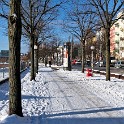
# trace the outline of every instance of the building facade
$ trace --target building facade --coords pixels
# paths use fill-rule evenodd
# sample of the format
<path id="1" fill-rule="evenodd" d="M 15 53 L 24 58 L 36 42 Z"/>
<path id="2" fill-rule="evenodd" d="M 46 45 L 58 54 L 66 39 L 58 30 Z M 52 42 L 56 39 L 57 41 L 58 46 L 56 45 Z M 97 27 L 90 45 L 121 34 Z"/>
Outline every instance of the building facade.
<path id="1" fill-rule="evenodd" d="M 1 50 L 0 55 L 0 63 L 8 63 L 9 59 L 9 50 Z"/>
<path id="2" fill-rule="evenodd" d="M 124 59 L 124 19 L 120 19 L 111 27 L 110 34 L 110 50 L 112 56 L 113 54 L 116 58 L 117 59 Z M 118 14 L 117 17 L 118 19 L 123 13 L 124 15 L 124 10 Z"/>

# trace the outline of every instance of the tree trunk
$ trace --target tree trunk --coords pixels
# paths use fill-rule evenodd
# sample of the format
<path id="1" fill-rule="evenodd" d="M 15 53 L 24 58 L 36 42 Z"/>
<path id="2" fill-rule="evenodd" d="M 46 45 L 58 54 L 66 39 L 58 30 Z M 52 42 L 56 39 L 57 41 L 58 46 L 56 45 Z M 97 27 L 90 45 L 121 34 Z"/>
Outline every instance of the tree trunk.
<path id="1" fill-rule="evenodd" d="M 37 66 L 37 49 L 34 49 L 34 72 L 36 76 Z"/>
<path id="2" fill-rule="evenodd" d="M 106 39 L 106 81 L 110 80 L 110 28 L 107 28 L 106 31 L 106 37 L 105 35 Z"/>
<path id="3" fill-rule="evenodd" d="M 71 42 L 67 42 L 68 50 L 68 69 L 70 72 L 72 68 L 71 67 L 71 61 L 70 54 L 71 46 Z"/>
<path id="4" fill-rule="evenodd" d="M 36 53 L 36 72 L 38 75 L 38 63 L 39 53 L 38 55 L 39 51 L 39 46 Z"/>
<path id="5" fill-rule="evenodd" d="M 82 73 L 84 73 L 84 67 L 85 55 L 85 42 L 82 38 L 81 40 L 82 46 Z"/>
<path id="6" fill-rule="evenodd" d="M 35 76 L 37 72 L 38 74 L 38 46 L 37 44 L 37 49 L 34 49 L 34 64 Z"/>
<path id="7" fill-rule="evenodd" d="M 20 10 L 21 0 L 11 0 L 10 3 L 10 12 L 8 25 L 9 27 L 9 32 L 8 30 L 9 36 L 9 115 L 16 114 L 19 116 L 23 116 L 22 112 L 21 99 L 21 87 L 20 70 L 20 48 L 21 32 L 22 28 L 21 27 L 21 21 Z"/>
<path id="8" fill-rule="evenodd" d="M 34 35 L 31 36 L 31 42 L 30 40 L 31 46 L 31 80 L 30 78 L 31 82 L 33 80 L 35 80 L 35 76 L 34 67 Z"/>
<path id="9" fill-rule="evenodd" d="M 58 65 L 58 49 L 57 51 L 57 67 Z"/>

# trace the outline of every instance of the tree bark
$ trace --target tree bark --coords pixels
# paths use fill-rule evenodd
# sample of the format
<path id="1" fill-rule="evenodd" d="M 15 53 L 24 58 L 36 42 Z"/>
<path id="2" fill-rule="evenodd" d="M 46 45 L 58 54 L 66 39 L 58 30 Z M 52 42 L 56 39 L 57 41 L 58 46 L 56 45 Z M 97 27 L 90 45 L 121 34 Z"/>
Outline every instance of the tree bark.
<path id="1" fill-rule="evenodd" d="M 21 0 L 11 0 L 10 3 L 10 12 L 8 24 L 9 28 L 8 34 L 9 32 L 9 115 L 16 114 L 19 116 L 23 116 L 22 112 L 21 97 L 21 87 L 20 70 L 20 48 L 21 34 L 22 28 L 20 10 Z"/>
<path id="2" fill-rule="evenodd" d="M 106 81 L 108 81 L 109 80 L 110 82 L 110 28 L 107 28 L 106 31 L 106 37 L 105 35 L 106 39 L 105 37 L 106 41 Z"/>
<path id="3" fill-rule="evenodd" d="M 83 39 L 81 39 L 82 47 L 82 73 L 84 73 L 84 67 L 85 55 L 85 40 Z"/>
<path id="4" fill-rule="evenodd" d="M 38 74 L 38 45 L 36 44 L 37 45 L 37 49 L 34 49 L 34 64 L 35 76 L 37 72 Z"/>
<path id="5" fill-rule="evenodd" d="M 31 42 L 30 40 L 31 44 L 31 80 L 30 78 L 31 82 L 33 80 L 35 80 L 35 74 L 34 70 L 35 72 L 34 67 L 34 35 L 31 36 Z"/>
<path id="6" fill-rule="evenodd" d="M 38 65 L 39 53 L 38 55 L 39 51 L 39 45 L 36 53 L 36 72 L 38 75 Z"/>
<path id="7" fill-rule="evenodd" d="M 67 42 L 68 52 L 68 70 L 71 71 L 72 70 L 71 65 L 71 63 L 70 53 L 71 47 L 71 42 Z"/>

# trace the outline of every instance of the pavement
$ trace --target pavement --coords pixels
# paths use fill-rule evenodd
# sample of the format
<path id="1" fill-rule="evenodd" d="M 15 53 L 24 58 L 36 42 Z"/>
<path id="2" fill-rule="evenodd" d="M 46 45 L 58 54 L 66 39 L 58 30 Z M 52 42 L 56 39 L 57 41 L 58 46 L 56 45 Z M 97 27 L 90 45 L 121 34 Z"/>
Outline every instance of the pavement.
<path id="1" fill-rule="evenodd" d="M 97 74 L 94 73 L 93 76 L 87 76 L 87 72 L 83 73 L 81 71 L 73 70 L 71 71 L 63 70 L 63 67 L 54 65 L 51 67 L 45 67 L 42 62 L 39 66 L 38 74 L 36 76 L 36 80 L 31 82 L 29 78 L 30 74 L 29 70 L 26 71 L 28 72 L 22 81 L 22 85 L 23 111 L 26 117 L 31 117 L 31 124 L 41 124 L 39 123 L 46 124 L 124 124 L 124 104 L 123 106 L 124 100 L 124 85 L 123 80 L 112 77 L 111 81 L 105 81 L 105 75 Z M 2 101 L 1 105 L 1 109 L 4 109 L 6 113 L 6 110 L 5 101 Z M 0 93 L 4 93 L 2 89 Z M 7 99 L 6 94 L 4 99 Z M 3 112 L 1 110 L 1 115 Z"/>
<path id="2" fill-rule="evenodd" d="M 43 123 L 52 124 L 84 124 L 122 124 L 124 123 L 124 119 L 123 100 L 120 98 L 124 97 L 119 95 L 119 94 L 123 94 L 120 87 L 123 87 L 123 81 L 119 79 L 112 78 L 112 81 L 109 82 L 105 81 L 105 77 L 104 75 L 96 74 L 95 73 L 93 77 L 86 77 L 86 73 L 83 74 L 79 71 L 74 70 L 72 71 L 65 71 L 60 67 L 54 65 L 51 67 L 54 71 L 46 70 L 45 71 L 46 67 L 42 67 L 41 69 L 45 80 L 46 89 L 48 89 L 47 93 L 45 97 L 49 99 L 47 108 L 44 110 Z M 116 89 L 120 89 L 119 91 Z"/>

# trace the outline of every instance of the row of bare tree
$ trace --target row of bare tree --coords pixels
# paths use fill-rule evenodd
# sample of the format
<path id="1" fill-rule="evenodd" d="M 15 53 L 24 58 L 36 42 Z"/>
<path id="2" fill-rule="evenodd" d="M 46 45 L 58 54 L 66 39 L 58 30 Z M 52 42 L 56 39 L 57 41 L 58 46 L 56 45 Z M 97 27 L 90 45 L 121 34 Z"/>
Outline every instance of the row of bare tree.
<path id="1" fill-rule="evenodd" d="M 7 19 L 8 23 L 9 48 L 9 85 L 10 89 L 9 94 L 9 115 L 14 114 L 16 114 L 20 116 L 23 116 L 22 110 L 21 99 L 21 90 L 20 67 L 20 48 L 21 36 L 26 39 L 29 39 L 30 48 L 31 56 L 31 76 L 30 80 L 35 80 L 35 76 L 38 69 L 35 72 L 34 67 L 35 63 L 34 62 L 34 45 L 35 45 L 39 46 L 45 39 L 49 38 L 53 35 L 50 35 L 52 31 L 51 30 L 50 26 L 52 21 L 56 18 L 58 13 L 58 8 L 66 1 L 63 1 L 59 0 L 58 2 L 53 0 L 1 0 L 0 3 L 1 9 L 0 13 L 0 17 L 3 18 Z M 78 39 L 82 44 L 82 72 L 84 72 L 85 50 L 85 46 L 87 39 L 91 37 L 91 32 L 95 31 L 94 32 L 102 27 L 105 29 L 106 54 L 106 80 L 110 80 L 110 29 L 111 27 L 118 19 L 123 17 L 124 16 L 120 16 L 117 20 L 116 15 L 122 9 L 120 8 L 124 7 L 124 0 L 90 0 L 86 1 L 80 0 L 67 0 L 68 4 L 67 4 L 63 7 L 66 11 L 68 13 L 68 17 L 65 23 L 64 28 L 65 29 Z"/>
<path id="2" fill-rule="evenodd" d="M 0 15 L 0 16 L 8 21 L 8 27 L 9 47 L 9 115 L 14 114 L 16 114 L 20 116 L 23 116 L 22 110 L 21 95 L 21 88 L 20 69 L 20 52 L 21 46 L 20 48 L 21 38 L 22 35 L 24 39 L 28 39 L 29 40 L 31 56 L 31 76 L 30 80 L 35 80 L 36 73 L 38 69 L 35 72 L 34 67 L 35 63 L 34 62 L 34 45 L 35 45 L 39 46 L 41 42 L 45 39 L 52 36 L 50 34 L 45 32 L 51 32 L 50 25 L 50 24 L 57 16 L 58 9 L 62 3 L 61 0 L 58 2 L 53 1 L 55 0 L 25 0 L 1 0 L 0 3 L 1 8 Z"/>
<path id="3" fill-rule="evenodd" d="M 87 39 L 91 38 L 91 33 L 101 29 L 102 28 L 104 28 L 105 34 L 105 38 L 106 54 L 105 52 L 106 60 L 106 79 L 107 81 L 110 80 L 110 29 L 113 24 L 119 19 L 124 19 L 124 15 L 122 15 L 118 18 L 117 19 L 117 14 L 124 6 L 124 0 L 90 0 L 86 1 L 80 0 L 72 0 L 68 3 L 72 6 L 71 7 L 68 13 L 68 17 L 66 21 L 65 22 L 65 27 L 66 31 L 70 32 L 74 36 L 82 43 L 82 72 L 84 72 L 84 68 L 85 54 L 85 45 L 87 41 Z M 66 7 L 65 9 L 67 9 Z"/>

